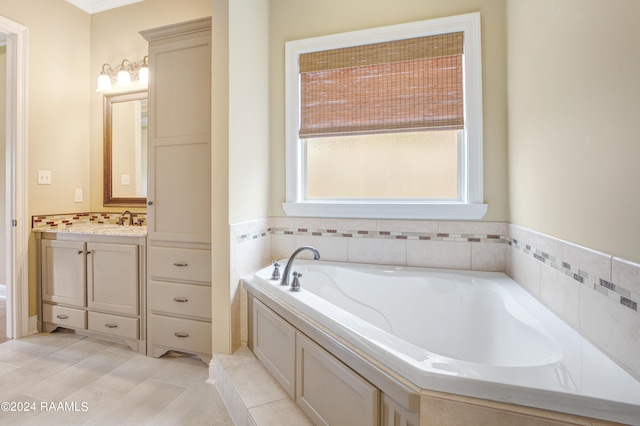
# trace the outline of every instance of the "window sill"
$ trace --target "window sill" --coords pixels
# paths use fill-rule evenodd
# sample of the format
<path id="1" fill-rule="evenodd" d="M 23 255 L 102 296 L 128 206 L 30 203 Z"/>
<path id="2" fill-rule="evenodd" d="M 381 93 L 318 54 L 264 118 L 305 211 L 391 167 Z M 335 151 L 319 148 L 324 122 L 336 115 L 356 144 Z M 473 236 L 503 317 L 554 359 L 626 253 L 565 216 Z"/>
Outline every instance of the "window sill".
<path id="1" fill-rule="evenodd" d="M 479 220 L 487 213 L 488 204 L 440 203 L 359 203 L 347 202 L 343 203 L 309 202 L 286 202 L 281 205 L 288 216 L 309 217 L 354 218 L 383 219 L 411 219 L 434 220 Z"/>

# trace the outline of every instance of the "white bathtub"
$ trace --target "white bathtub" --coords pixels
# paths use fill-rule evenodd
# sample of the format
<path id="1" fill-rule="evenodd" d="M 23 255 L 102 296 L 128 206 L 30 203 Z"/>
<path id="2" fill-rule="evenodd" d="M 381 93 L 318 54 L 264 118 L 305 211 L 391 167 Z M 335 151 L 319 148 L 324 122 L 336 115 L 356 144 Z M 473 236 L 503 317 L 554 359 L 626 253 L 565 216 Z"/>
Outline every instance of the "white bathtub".
<path id="1" fill-rule="evenodd" d="M 298 260 L 292 269 L 302 274 L 300 293 L 292 292 L 270 279 L 272 267 L 259 270 L 247 284 L 250 290 L 265 294 L 295 313 L 312 320 L 344 339 L 354 348 L 375 359 L 386 368 L 420 388 L 494 400 L 631 424 L 640 424 L 640 383 L 558 318 L 503 273 L 492 273 Z"/>

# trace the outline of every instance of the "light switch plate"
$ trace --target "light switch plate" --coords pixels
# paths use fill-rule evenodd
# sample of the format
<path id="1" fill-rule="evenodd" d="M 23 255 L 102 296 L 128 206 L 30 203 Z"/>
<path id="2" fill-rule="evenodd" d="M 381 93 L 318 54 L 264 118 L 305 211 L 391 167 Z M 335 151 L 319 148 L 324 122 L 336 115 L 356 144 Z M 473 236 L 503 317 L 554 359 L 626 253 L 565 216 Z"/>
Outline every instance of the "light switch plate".
<path id="1" fill-rule="evenodd" d="M 83 200 L 83 192 L 82 188 L 75 188 L 75 202 L 82 202 Z"/>
<path id="2" fill-rule="evenodd" d="M 51 171 L 43 170 L 38 170 L 38 184 L 41 185 L 51 185 Z"/>

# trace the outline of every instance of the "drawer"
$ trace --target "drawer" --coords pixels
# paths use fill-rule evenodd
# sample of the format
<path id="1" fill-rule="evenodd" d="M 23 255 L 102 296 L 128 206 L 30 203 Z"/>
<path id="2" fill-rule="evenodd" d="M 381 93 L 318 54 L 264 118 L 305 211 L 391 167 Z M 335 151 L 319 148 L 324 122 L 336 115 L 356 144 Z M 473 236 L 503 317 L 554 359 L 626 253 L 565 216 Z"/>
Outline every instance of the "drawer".
<path id="1" fill-rule="evenodd" d="M 190 281 L 211 282 L 211 250 L 164 247 L 149 247 L 148 252 L 148 260 L 147 269 L 150 277 L 164 279 L 179 281 L 185 280 Z"/>
<path id="2" fill-rule="evenodd" d="M 139 338 L 139 320 L 136 318 L 130 318 L 107 314 L 92 312 L 88 312 L 88 330 L 124 338 L 137 339 Z"/>
<path id="3" fill-rule="evenodd" d="M 87 313 L 83 310 L 58 306 L 55 305 L 43 304 L 43 321 L 47 323 L 51 323 L 74 328 L 87 329 Z"/>
<path id="4" fill-rule="evenodd" d="M 206 354 L 212 354 L 212 344 L 211 323 L 207 322 L 168 317 L 152 314 L 148 317 L 149 329 L 149 342 L 153 345 L 157 345 L 185 351 Z"/>
<path id="5" fill-rule="evenodd" d="M 182 316 L 199 317 L 210 320 L 212 311 L 211 288 L 210 286 L 164 282 L 150 280 L 148 290 L 148 305 L 150 310 L 160 313 L 167 313 Z"/>

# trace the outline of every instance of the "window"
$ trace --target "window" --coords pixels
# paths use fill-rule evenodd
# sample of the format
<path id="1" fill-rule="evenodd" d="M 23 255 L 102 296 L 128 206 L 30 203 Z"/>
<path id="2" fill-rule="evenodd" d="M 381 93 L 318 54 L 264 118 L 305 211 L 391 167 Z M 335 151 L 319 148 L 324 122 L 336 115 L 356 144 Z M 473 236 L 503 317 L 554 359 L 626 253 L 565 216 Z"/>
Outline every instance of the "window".
<path id="1" fill-rule="evenodd" d="M 488 208 L 482 201 L 482 115 L 480 31 L 480 17 L 478 13 L 302 40 L 286 43 L 287 161 L 287 201 L 282 205 L 288 215 L 327 217 L 449 219 L 480 219 Z"/>

